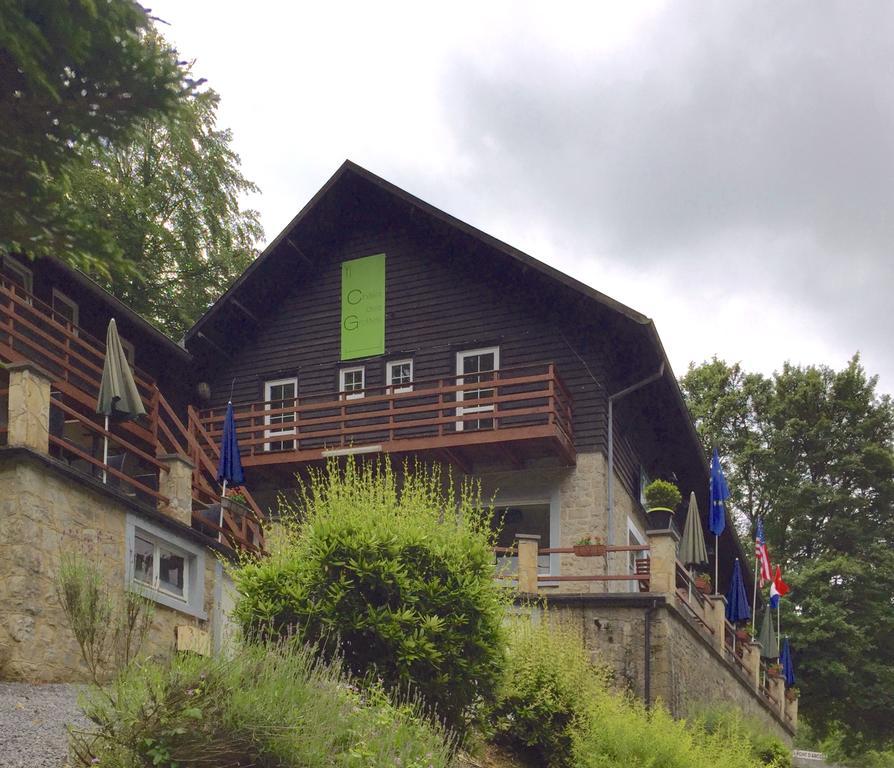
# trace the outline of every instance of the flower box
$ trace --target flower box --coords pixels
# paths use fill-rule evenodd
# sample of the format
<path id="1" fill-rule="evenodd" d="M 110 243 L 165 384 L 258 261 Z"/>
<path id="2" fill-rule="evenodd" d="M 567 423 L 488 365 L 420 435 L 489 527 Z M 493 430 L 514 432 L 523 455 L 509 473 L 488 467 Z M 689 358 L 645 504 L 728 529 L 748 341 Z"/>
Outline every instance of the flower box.
<path id="1" fill-rule="evenodd" d="M 575 544 L 573 547 L 574 555 L 578 557 L 598 557 L 606 555 L 606 544 Z"/>
<path id="2" fill-rule="evenodd" d="M 702 595 L 709 595 L 712 591 L 712 582 L 709 576 L 698 576 L 694 579 L 696 588 Z"/>

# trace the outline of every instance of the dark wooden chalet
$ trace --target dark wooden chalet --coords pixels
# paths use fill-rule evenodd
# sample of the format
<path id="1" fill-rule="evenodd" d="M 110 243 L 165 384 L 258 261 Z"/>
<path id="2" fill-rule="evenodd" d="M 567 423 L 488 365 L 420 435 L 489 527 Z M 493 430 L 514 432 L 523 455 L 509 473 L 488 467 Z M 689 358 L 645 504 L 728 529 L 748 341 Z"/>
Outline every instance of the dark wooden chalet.
<path id="1" fill-rule="evenodd" d="M 707 510 L 707 462 L 652 320 L 432 206 L 349 161 L 344 164 L 215 305 L 186 334 L 185 345 L 195 358 L 199 389 L 209 399 L 194 416 L 200 439 L 213 442 L 219 438 L 225 404 L 233 399 L 248 484 L 261 505 L 272 504 L 277 491 L 293 486 L 295 471 L 329 456 L 383 453 L 448 461 L 470 475 L 500 469 L 523 474 L 536 467 L 574 467 L 584 455 L 606 461 L 608 397 L 662 370 L 657 380 L 617 401 L 614 408 L 616 496 L 625 495 L 639 509 L 641 485 L 647 477 L 672 476 L 684 490 L 695 489 L 702 510 Z M 384 254 L 384 338 L 366 354 L 342 355 L 349 300 L 343 270 L 365 258 Z M 594 515 L 605 518 L 605 495 L 593 499 Z M 730 553 L 739 549 L 732 535 L 721 544 Z"/>

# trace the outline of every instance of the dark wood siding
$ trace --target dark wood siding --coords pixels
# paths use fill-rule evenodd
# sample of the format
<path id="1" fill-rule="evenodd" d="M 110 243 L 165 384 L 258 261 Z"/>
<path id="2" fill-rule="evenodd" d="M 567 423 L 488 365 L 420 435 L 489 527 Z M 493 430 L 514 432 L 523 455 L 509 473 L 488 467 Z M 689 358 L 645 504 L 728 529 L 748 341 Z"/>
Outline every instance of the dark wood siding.
<path id="1" fill-rule="evenodd" d="M 210 354 L 204 374 L 211 385 L 213 406 L 225 405 L 232 389 L 233 402 L 263 400 L 263 381 L 297 376 L 300 396 L 334 394 L 338 389 L 339 367 L 365 364 L 367 387 L 383 385 L 387 360 L 413 357 L 415 378 L 454 376 L 457 351 L 499 345 L 501 368 L 553 362 L 572 395 L 576 450 L 605 452 L 607 395 L 655 371 L 658 363 L 643 356 L 641 343 L 633 345 L 629 321 L 565 288 L 550 287 L 527 270 L 500 261 L 478 240 L 386 202 L 367 199 L 362 204 L 339 213 L 341 226 L 297 234 L 284 249 L 277 279 L 255 280 L 253 308 L 260 324 L 234 312 L 216 344 L 231 342 L 232 356 L 228 359 Z M 342 363 L 340 359 L 340 273 L 342 261 L 380 253 L 386 253 L 386 355 Z M 617 468 L 630 492 L 637 493 L 641 452 L 633 448 L 650 439 L 650 430 L 629 417 L 636 400 L 632 396 L 623 407 L 616 408 Z"/>

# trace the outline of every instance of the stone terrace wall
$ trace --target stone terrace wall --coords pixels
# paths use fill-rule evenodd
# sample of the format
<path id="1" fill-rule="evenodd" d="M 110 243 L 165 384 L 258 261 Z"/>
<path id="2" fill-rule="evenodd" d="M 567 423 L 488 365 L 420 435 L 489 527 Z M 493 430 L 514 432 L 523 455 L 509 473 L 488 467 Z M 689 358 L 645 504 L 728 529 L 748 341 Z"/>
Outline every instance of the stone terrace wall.
<path id="1" fill-rule="evenodd" d="M 71 478 L 51 460 L 22 449 L 0 448 L 0 652 L 0 679 L 51 682 L 84 679 L 87 672 L 76 643 L 66 623 L 54 586 L 62 551 L 81 551 L 102 565 L 110 586 L 124 585 L 126 548 L 125 523 L 127 512 L 137 513 L 138 505 L 130 505 L 106 489 L 91 487 L 92 480 Z M 175 626 L 188 625 L 210 630 L 209 623 L 157 604 L 145 650 L 152 653 L 169 653 L 175 644 Z M 204 608 L 209 618 L 213 615 L 216 560 L 210 551 L 205 555 Z"/>
<path id="2" fill-rule="evenodd" d="M 790 745 L 793 733 L 753 689 L 748 681 L 732 668 L 694 626 L 660 595 L 644 593 L 627 595 L 613 594 L 556 595 L 546 599 L 546 610 L 534 609 L 535 613 L 553 621 L 563 621 L 579 628 L 582 639 L 594 662 L 608 665 L 619 688 L 630 691 L 642 699 L 646 699 L 646 673 L 645 634 L 646 610 L 652 605 L 649 659 L 649 696 L 652 701 L 662 700 L 676 717 L 683 717 L 709 705 L 731 706 Z"/>

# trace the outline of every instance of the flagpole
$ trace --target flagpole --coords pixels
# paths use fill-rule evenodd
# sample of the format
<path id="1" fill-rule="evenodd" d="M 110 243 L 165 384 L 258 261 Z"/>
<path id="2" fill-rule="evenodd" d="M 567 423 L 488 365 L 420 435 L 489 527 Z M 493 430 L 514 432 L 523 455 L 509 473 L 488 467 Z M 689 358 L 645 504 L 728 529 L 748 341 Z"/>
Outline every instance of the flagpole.
<path id="1" fill-rule="evenodd" d="M 759 565 L 757 555 L 755 558 L 754 583 L 752 617 L 752 635 L 754 635 L 756 618 L 756 598 L 758 586 L 758 571 Z"/>
<path id="2" fill-rule="evenodd" d="M 718 590 L 719 586 L 719 536 L 715 533 L 715 568 L 714 591 L 715 595 L 719 594 Z"/>

